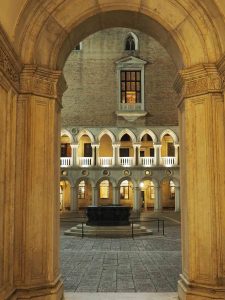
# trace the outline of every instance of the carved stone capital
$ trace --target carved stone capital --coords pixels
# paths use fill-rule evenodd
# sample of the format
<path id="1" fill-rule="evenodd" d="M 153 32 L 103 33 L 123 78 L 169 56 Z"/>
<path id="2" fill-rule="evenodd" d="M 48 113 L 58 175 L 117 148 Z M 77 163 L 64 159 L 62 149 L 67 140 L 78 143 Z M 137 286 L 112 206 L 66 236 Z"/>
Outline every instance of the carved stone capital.
<path id="1" fill-rule="evenodd" d="M 15 53 L 7 37 L 1 28 L 0 29 L 0 71 L 10 82 L 14 87 L 14 88 L 18 90 L 19 88 L 19 79 L 20 79 L 19 75 L 21 70 L 21 65 L 18 58 Z"/>
<path id="2" fill-rule="evenodd" d="M 174 87 L 177 92 L 183 97 L 192 97 L 208 93 L 217 93 L 222 91 L 222 79 L 217 69 L 216 65 L 212 64 L 203 64 L 182 70 L 178 73 L 177 77 L 174 83 Z"/>
<path id="3" fill-rule="evenodd" d="M 218 71 L 221 77 L 222 81 L 222 89 L 225 90 L 225 54 L 219 61 L 217 65 Z"/>
<path id="4" fill-rule="evenodd" d="M 23 70 L 20 77 L 20 89 L 21 93 L 32 94 L 38 95 L 44 97 L 57 99 L 60 103 L 63 92 L 66 90 L 67 86 L 63 75 L 61 71 L 51 70 L 41 67 L 34 65 L 26 65 Z"/>

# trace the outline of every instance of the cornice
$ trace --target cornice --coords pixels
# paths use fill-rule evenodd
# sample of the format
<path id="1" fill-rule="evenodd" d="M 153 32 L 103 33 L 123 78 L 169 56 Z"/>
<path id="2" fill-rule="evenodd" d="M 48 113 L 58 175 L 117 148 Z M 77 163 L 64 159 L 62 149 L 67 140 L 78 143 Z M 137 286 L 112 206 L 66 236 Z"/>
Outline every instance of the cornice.
<path id="1" fill-rule="evenodd" d="M 57 99 L 60 103 L 63 93 L 67 87 L 66 82 L 63 75 L 61 71 L 55 70 L 50 70 L 46 68 L 35 65 L 25 65 L 20 77 L 20 92 L 24 94 L 34 94 L 43 97 Z"/>
<path id="2" fill-rule="evenodd" d="M 9 81 L 18 92 L 19 88 L 19 82 L 20 78 L 19 74 L 20 74 L 22 68 L 22 64 L 20 62 L 19 58 L 13 48 L 7 36 L 4 31 L 0 25 L 0 70 L 2 73 Z"/>
<path id="3" fill-rule="evenodd" d="M 215 64 L 200 64 L 202 65 L 197 65 L 190 68 L 184 69 L 179 72 L 176 79 L 174 83 L 174 87 L 177 92 L 183 97 L 192 97 L 208 93 L 217 93 L 222 91 L 222 79 Z"/>

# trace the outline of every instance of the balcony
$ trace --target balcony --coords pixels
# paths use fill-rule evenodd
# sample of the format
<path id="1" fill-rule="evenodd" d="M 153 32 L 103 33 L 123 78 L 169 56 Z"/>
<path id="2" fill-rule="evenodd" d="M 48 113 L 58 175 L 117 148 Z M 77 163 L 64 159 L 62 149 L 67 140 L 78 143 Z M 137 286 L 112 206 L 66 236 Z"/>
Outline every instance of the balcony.
<path id="1" fill-rule="evenodd" d="M 79 166 L 84 167 L 91 167 L 93 164 L 93 158 L 91 157 L 79 157 Z"/>
<path id="2" fill-rule="evenodd" d="M 140 157 L 140 161 L 139 164 L 145 167 L 153 167 L 155 164 L 155 158 L 153 157 Z"/>
<path id="3" fill-rule="evenodd" d="M 72 157 L 60 157 L 60 166 L 65 168 L 66 167 L 71 167 L 72 165 Z"/>
<path id="4" fill-rule="evenodd" d="M 161 165 L 165 166 L 166 167 L 171 167 L 177 165 L 176 162 L 176 157 L 161 157 Z"/>
<path id="5" fill-rule="evenodd" d="M 132 167 L 134 164 L 134 158 L 132 157 L 119 157 L 119 164 L 124 167 Z"/>
<path id="6" fill-rule="evenodd" d="M 113 157 L 100 157 L 99 156 L 98 161 L 99 166 L 106 167 L 114 166 L 113 165 Z"/>

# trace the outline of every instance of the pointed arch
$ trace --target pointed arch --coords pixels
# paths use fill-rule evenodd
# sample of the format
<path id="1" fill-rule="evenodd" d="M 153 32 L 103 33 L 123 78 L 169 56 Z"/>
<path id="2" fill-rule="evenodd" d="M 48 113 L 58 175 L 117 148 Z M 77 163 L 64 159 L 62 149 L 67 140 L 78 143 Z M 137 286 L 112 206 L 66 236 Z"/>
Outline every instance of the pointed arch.
<path id="1" fill-rule="evenodd" d="M 86 129 L 84 129 L 80 131 L 77 136 L 77 139 L 78 143 L 80 139 L 83 135 L 87 135 L 90 139 L 91 141 L 91 143 L 95 143 L 95 138 L 93 134 L 88 130 Z"/>
<path id="2" fill-rule="evenodd" d="M 163 131 L 160 136 L 160 141 L 162 141 L 162 138 L 167 134 L 171 136 L 173 140 L 173 141 L 176 145 L 179 141 L 178 142 L 178 138 L 176 134 L 173 130 L 169 129 L 167 129 Z"/>
<path id="3" fill-rule="evenodd" d="M 128 129 L 124 129 L 119 133 L 118 137 L 118 141 L 120 141 L 123 135 L 128 134 L 131 138 L 133 143 L 137 141 L 136 135 L 130 130 Z"/>
<path id="4" fill-rule="evenodd" d="M 61 137 L 65 135 L 69 137 L 70 138 L 70 142 L 71 144 L 74 143 L 74 138 L 72 134 L 70 133 L 71 132 L 66 129 L 62 129 L 61 132 Z"/>
<path id="5" fill-rule="evenodd" d="M 126 36 L 124 44 L 124 50 L 129 51 L 134 51 L 138 50 L 139 46 L 138 39 L 137 35 L 132 32 L 129 32 Z"/>
<path id="6" fill-rule="evenodd" d="M 112 143 L 115 143 L 116 139 L 114 134 L 109 130 L 107 129 L 103 129 L 105 130 L 102 130 L 98 136 L 98 141 L 99 143 L 101 139 L 104 135 L 108 135 L 111 139 Z"/>
<path id="7" fill-rule="evenodd" d="M 147 134 L 152 138 L 153 142 L 153 143 L 157 143 L 158 141 L 156 134 L 151 130 L 149 129 L 145 129 L 140 133 L 139 138 L 140 143 L 141 141 L 141 140 L 145 134 Z"/>

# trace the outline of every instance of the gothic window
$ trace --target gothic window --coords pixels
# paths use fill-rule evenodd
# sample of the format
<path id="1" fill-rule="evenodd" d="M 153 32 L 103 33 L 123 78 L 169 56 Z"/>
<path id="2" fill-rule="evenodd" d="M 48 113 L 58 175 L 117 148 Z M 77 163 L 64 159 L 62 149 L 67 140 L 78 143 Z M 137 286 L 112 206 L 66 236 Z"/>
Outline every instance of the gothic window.
<path id="1" fill-rule="evenodd" d="M 127 103 L 131 104 L 140 103 L 141 101 L 141 72 L 139 69 L 138 71 L 134 70 L 122 70 L 121 73 L 121 103 Z"/>
<path id="2" fill-rule="evenodd" d="M 125 50 L 130 51 L 134 51 L 136 50 L 134 37 L 133 37 L 130 33 L 126 39 Z"/>

